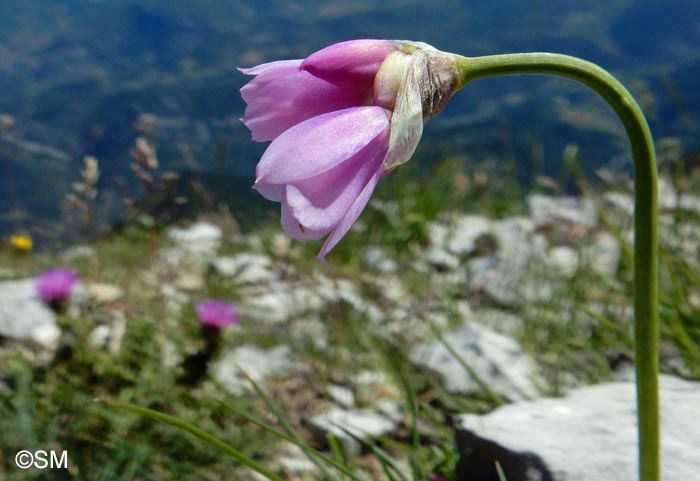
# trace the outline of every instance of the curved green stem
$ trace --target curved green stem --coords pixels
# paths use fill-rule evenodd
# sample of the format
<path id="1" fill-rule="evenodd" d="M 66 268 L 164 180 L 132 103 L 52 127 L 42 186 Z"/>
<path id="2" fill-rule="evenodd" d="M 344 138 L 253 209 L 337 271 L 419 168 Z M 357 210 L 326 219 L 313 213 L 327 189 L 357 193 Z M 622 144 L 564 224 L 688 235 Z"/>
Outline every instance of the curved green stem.
<path id="1" fill-rule="evenodd" d="M 660 435 L 658 381 L 658 310 L 657 306 L 658 214 L 657 172 L 653 140 L 644 115 L 632 96 L 617 79 L 595 64 L 574 57 L 549 53 L 524 53 L 488 56 L 474 58 L 458 57 L 458 65 L 462 86 L 473 80 L 495 76 L 523 74 L 547 74 L 565 77 L 581 82 L 602 96 L 618 115 L 624 126 L 633 151 L 635 196 L 634 293 L 637 396 L 639 434 L 639 465 L 641 481 L 658 481 L 660 477 Z"/>

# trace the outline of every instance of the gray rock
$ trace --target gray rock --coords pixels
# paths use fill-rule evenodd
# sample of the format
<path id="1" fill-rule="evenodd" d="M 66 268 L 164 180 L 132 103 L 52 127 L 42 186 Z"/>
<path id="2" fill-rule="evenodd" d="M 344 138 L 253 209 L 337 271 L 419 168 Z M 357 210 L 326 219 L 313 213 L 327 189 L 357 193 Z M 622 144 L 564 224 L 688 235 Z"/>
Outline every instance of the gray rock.
<path id="1" fill-rule="evenodd" d="M 89 344 L 94 348 L 99 349 L 104 348 L 107 344 L 111 335 L 112 330 L 110 326 L 102 324 L 95 327 L 91 332 L 89 336 Z"/>
<path id="2" fill-rule="evenodd" d="M 90 283 L 86 285 L 86 295 L 89 300 L 99 304 L 106 303 L 110 303 L 120 299 L 124 296 L 124 290 L 120 287 L 112 284 L 102 283 Z"/>
<path id="3" fill-rule="evenodd" d="M 469 394 L 482 391 L 480 381 L 486 384 L 488 388 L 505 399 L 518 399 L 537 397 L 538 391 L 534 382 L 537 377 L 534 362 L 522 350 L 512 338 L 499 334 L 479 324 L 469 323 L 442 335 L 444 342 L 436 340 L 418 346 L 411 354 L 411 360 L 436 372 L 441 376 L 444 386 L 449 392 Z M 445 343 L 452 347 L 456 354 L 474 372 L 473 376 L 448 349 Z"/>
<path id="4" fill-rule="evenodd" d="M 497 332 L 509 336 L 513 336 L 522 331 L 525 322 L 523 318 L 509 312 L 497 309 L 489 308 L 480 308 L 471 312 L 458 303 L 459 312 L 462 319 L 469 319 Z"/>
<path id="5" fill-rule="evenodd" d="M 241 305 L 241 314 L 248 318 L 255 319 L 261 322 L 276 324 L 297 318 L 308 312 L 317 312 L 325 305 L 325 301 L 317 291 L 310 289 L 306 286 L 280 282 L 276 282 L 264 287 L 265 291 L 255 292 L 251 291 L 244 296 L 245 300 Z"/>
<path id="6" fill-rule="evenodd" d="M 535 225 L 528 219 L 519 217 L 505 218 L 495 224 L 495 232 L 499 248 L 497 252 L 491 256 L 475 259 L 469 262 L 467 269 L 471 289 L 483 290 L 493 300 L 506 305 L 516 305 L 522 302 L 535 302 L 550 300 L 555 292 L 555 286 L 547 260 L 547 243 L 545 238 L 535 232 Z"/>
<path id="7" fill-rule="evenodd" d="M 110 335 L 109 341 L 107 346 L 108 350 L 111 354 L 117 354 L 121 349 L 122 345 L 127 329 L 127 324 L 126 317 L 123 311 L 112 311 L 112 329 Z"/>
<path id="8" fill-rule="evenodd" d="M 595 234 L 591 243 L 585 246 L 582 250 L 582 256 L 585 262 L 595 271 L 601 274 L 613 275 L 617 272 L 621 258 L 622 250 L 618 241 L 612 234 L 602 231 Z"/>
<path id="9" fill-rule="evenodd" d="M 88 342 L 94 349 L 103 349 L 112 354 L 116 354 L 120 351 L 123 338 L 126 332 L 126 320 L 123 312 L 116 310 L 110 312 L 111 322 L 108 324 L 101 324 L 95 327 L 91 332 L 88 338 Z M 168 346 L 164 345 L 162 350 L 167 351 Z M 171 364 L 169 368 L 173 367 L 177 364 Z"/>
<path id="10" fill-rule="evenodd" d="M 448 226 L 443 222 L 431 222 L 427 224 L 427 231 L 431 246 L 445 247 L 449 239 L 450 234 L 450 230 Z"/>
<path id="11" fill-rule="evenodd" d="M 397 423 L 402 422 L 403 418 L 403 410 L 401 406 L 398 402 L 393 399 L 384 397 L 377 400 L 373 403 L 373 408 L 377 411 L 385 416 L 389 419 Z"/>
<path id="12" fill-rule="evenodd" d="M 548 250 L 548 263 L 555 268 L 557 272 L 568 278 L 572 278 L 579 268 L 579 256 L 577 252 L 574 248 L 567 246 L 554 246 Z"/>
<path id="13" fill-rule="evenodd" d="M 0 282 L 0 336 L 33 341 L 44 347 L 51 349 L 56 347 L 61 333 L 56 323 L 55 313 L 37 298 L 34 279 L 24 279 L 26 280 Z"/>
<path id="14" fill-rule="evenodd" d="M 272 376 L 300 367 L 292 358 L 291 351 L 288 346 L 279 346 L 268 349 L 264 349 L 251 345 L 246 345 L 229 349 L 211 366 L 211 375 L 229 391 L 235 394 L 241 394 L 253 388 L 250 383 L 241 372 L 242 369 L 250 378 L 259 383 Z"/>
<path id="15" fill-rule="evenodd" d="M 169 283 L 164 283 L 159 287 L 160 293 L 164 299 L 167 310 L 172 313 L 176 314 L 180 312 L 184 306 L 190 302 L 189 296 L 182 292 L 175 286 Z"/>
<path id="16" fill-rule="evenodd" d="M 236 281 L 243 284 L 252 284 L 273 282 L 277 280 L 278 276 L 273 270 L 270 258 L 261 254 L 243 252 L 234 256 L 220 257 L 213 261 L 213 267 L 216 272 L 223 276 L 235 278 Z"/>
<path id="17" fill-rule="evenodd" d="M 280 447 L 280 452 L 276 460 L 279 463 L 280 467 L 286 471 L 297 474 L 304 473 L 318 473 L 318 467 L 309 458 L 302 449 L 295 445 L 284 441 Z"/>
<path id="18" fill-rule="evenodd" d="M 634 211 L 634 199 L 632 195 L 623 192 L 615 191 L 609 191 L 602 194 L 603 207 L 608 214 L 613 216 L 612 220 L 617 224 L 631 223 Z"/>
<path id="19" fill-rule="evenodd" d="M 612 382 L 576 389 L 563 399 L 543 399 L 504 406 L 484 416 L 468 414 L 457 417 L 457 442 L 461 457 L 457 470 L 457 480 L 462 481 L 480 481 L 495 480 L 494 463 L 498 459 L 509 481 L 597 481 L 602 480 L 637 481 L 637 440 L 635 387 L 633 382 Z M 700 384 L 662 375 L 661 380 L 661 397 L 663 441 L 662 447 L 663 479 L 671 481 L 700 481 L 700 457 L 697 452 L 700 441 L 700 425 L 695 421 L 700 414 Z"/>
<path id="20" fill-rule="evenodd" d="M 686 221 L 679 225 L 676 222 L 673 227 L 674 233 L 673 237 L 675 237 L 672 242 L 679 245 L 683 248 L 691 255 L 695 255 L 700 244 L 700 225 L 694 222 Z M 665 234 L 662 229 L 661 235 Z"/>
<path id="21" fill-rule="evenodd" d="M 549 222 L 553 220 L 565 220 L 575 224 L 587 227 L 595 227 L 598 223 L 598 216 L 595 204 L 590 198 L 565 196 L 556 197 L 533 193 L 528 196 L 528 205 L 531 219 L 537 224 Z"/>
<path id="22" fill-rule="evenodd" d="M 486 286 L 498 275 L 499 259 L 495 256 L 488 256 L 470 259 L 466 264 L 466 281 L 472 290 L 485 290 Z"/>
<path id="23" fill-rule="evenodd" d="M 315 292 L 326 302 L 344 302 L 348 304 L 357 312 L 362 314 L 373 322 L 381 322 L 385 317 L 384 313 L 377 305 L 363 297 L 357 284 L 347 279 L 332 279 L 318 274 L 314 279 L 315 283 Z"/>
<path id="24" fill-rule="evenodd" d="M 378 271 L 386 274 L 395 273 L 398 269 L 398 265 L 389 255 L 386 250 L 378 246 L 369 246 L 362 251 L 362 258 L 363 264 Z"/>
<path id="25" fill-rule="evenodd" d="M 206 282 L 204 276 L 204 274 L 201 269 L 191 268 L 189 269 L 183 269 L 178 272 L 173 280 L 174 287 L 182 291 L 188 292 L 192 292 L 204 289 Z"/>
<path id="26" fill-rule="evenodd" d="M 310 418 L 310 424 L 316 428 L 325 435 L 331 435 L 337 437 L 341 442 L 346 453 L 350 456 L 356 456 L 359 452 L 360 446 L 355 437 L 363 440 L 388 434 L 396 428 L 396 422 L 377 412 L 364 409 L 347 409 L 335 408 Z"/>
<path id="27" fill-rule="evenodd" d="M 447 250 L 439 247 L 430 247 L 424 254 L 424 259 L 431 265 L 438 269 L 445 270 L 453 270 L 458 268 L 460 264 L 460 261 L 458 257 Z"/>
<path id="28" fill-rule="evenodd" d="M 678 192 L 670 180 L 664 177 L 660 177 L 658 181 L 659 207 L 662 210 L 673 210 L 678 209 L 693 212 L 700 212 L 700 197 L 691 194 L 687 194 Z"/>
<path id="29" fill-rule="evenodd" d="M 375 405 L 378 398 L 400 398 L 404 393 L 386 373 L 382 371 L 368 370 L 363 370 L 352 375 L 351 379 L 355 389 L 357 399 L 362 403 L 371 404 L 375 406 L 380 412 L 385 412 Z"/>
<path id="30" fill-rule="evenodd" d="M 343 386 L 333 384 L 326 386 L 326 392 L 329 397 L 337 404 L 341 406 L 346 408 L 350 408 L 354 407 L 355 403 L 355 396 L 353 392 L 350 388 Z"/>
<path id="31" fill-rule="evenodd" d="M 175 247 L 169 247 L 165 248 L 162 248 L 157 251 L 157 257 L 159 261 L 170 266 L 178 266 L 184 263 L 189 260 L 191 256 L 183 248 Z"/>
<path id="32" fill-rule="evenodd" d="M 700 212 L 700 197 L 690 194 L 683 194 L 679 196 L 677 203 L 677 208 L 687 211 L 696 213 Z"/>
<path id="33" fill-rule="evenodd" d="M 161 258 L 167 262 L 174 264 L 178 264 L 185 260 L 191 260 L 200 261 L 213 258 L 216 254 L 221 246 L 223 235 L 221 228 L 210 223 L 204 222 L 198 222 L 187 228 L 183 228 L 173 227 L 167 230 L 167 237 L 175 244 L 174 248 L 161 250 Z"/>
<path id="34" fill-rule="evenodd" d="M 329 341 L 330 331 L 328 323 L 321 319 L 318 315 L 310 314 L 310 315 L 297 318 L 287 326 L 285 328 L 288 335 L 288 339 L 295 344 L 309 345 L 321 351 L 328 349 L 333 349 Z"/>
<path id="35" fill-rule="evenodd" d="M 222 229 L 215 225 L 207 222 L 198 222 L 187 228 L 172 227 L 168 230 L 167 235 L 173 242 L 182 247 L 186 247 L 192 250 L 199 250 L 214 247 L 218 248 L 221 242 L 222 236 Z"/>
<path id="36" fill-rule="evenodd" d="M 466 214 L 468 215 L 461 215 L 447 224 L 441 223 L 432 223 L 428 225 L 428 233 L 432 246 L 445 248 L 452 254 L 459 256 L 477 253 L 480 249 L 483 239 L 493 236 L 494 225 L 494 221 L 486 217 L 478 215 Z"/>
<path id="37" fill-rule="evenodd" d="M 399 341 L 404 344 L 413 346 L 418 343 L 433 339 L 435 329 L 442 330 L 447 328 L 451 321 L 451 312 L 447 309 L 438 305 L 416 308 L 415 304 L 407 304 L 403 306 L 397 306 L 388 312 L 386 320 L 373 326 L 377 335 L 391 342 Z"/>
<path id="38" fill-rule="evenodd" d="M 380 291 L 383 298 L 391 303 L 398 305 L 405 305 L 412 298 L 401 279 L 398 275 L 386 275 L 382 276 L 363 276 L 363 281 L 375 287 Z"/>

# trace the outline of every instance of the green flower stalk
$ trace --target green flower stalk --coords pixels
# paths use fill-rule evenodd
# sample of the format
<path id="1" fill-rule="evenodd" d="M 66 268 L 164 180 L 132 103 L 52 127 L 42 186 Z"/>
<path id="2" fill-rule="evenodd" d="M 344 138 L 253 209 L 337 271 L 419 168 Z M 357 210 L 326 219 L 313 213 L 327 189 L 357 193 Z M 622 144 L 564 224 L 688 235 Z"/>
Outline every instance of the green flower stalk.
<path id="1" fill-rule="evenodd" d="M 658 481 L 660 477 L 660 443 L 658 381 L 658 328 L 657 273 L 658 251 L 657 173 L 653 141 L 644 115 L 632 96 L 617 79 L 596 65 L 574 57 L 549 53 L 522 53 L 469 58 L 443 52 L 421 42 L 364 39 L 348 41 L 329 46 L 304 59 L 271 62 L 240 71 L 256 77 L 240 90 L 247 107 L 242 121 L 251 130 L 254 140 L 272 141 L 257 167 L 255 187 L 266 198 L 281 203 L 282 226 L 290 236 L 303 239 L 327 238 L 318 256 L 321 261 L 349 230 L 367 204 L 379 180 L 410 158 L 419 142 L 424 122 L 441 111 L 453 93 L 476 79 L 503 75 L 534 74 L 562 76 L 581 82 L 602 96 L 618 115 L 629 137 L 634 159 L 635 198 L 634 293 L 637 395 L 639 427 L 640 481 Z"/>
<path id="2" fill-rule="evenodd" d="M 554 75 L 573 79 L 589 87 L 601 96 L 614 110 L 624 125 L 633 152 L 635 201 L 634 220 L 635 231 L 634 242 L 634 298 L 636 370 L 639 441 L 639 463 L 640 481 L 659 481 L 661 468 L 660 451 L 660 431 L 658 381 L 658 199 L 657 170 L 653 140 L 646 120 L 639 106 L 631 94 L 616 78 L 595 64 L 570 56 L 548 53 L 523 53 L 488 56 L 474 58 L 458 57 L 457 63 L 461 86 L 481 78 L 506 75 L 533 74 Z"/>

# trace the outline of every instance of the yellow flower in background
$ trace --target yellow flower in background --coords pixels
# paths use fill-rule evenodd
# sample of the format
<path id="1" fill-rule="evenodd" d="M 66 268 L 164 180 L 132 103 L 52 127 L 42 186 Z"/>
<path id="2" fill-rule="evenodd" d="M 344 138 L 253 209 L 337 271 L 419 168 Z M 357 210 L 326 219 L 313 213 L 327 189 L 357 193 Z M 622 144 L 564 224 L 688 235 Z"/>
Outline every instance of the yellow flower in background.
<path id="1" fill-rule="evenodd" d="M 17 250 L 24 251 L 30 251 L 33 247 L 33 242 L 32 238 L 28 235 L 22 234 L 17 234 L 10 236 L 10 242 L 11 246 Z"/>

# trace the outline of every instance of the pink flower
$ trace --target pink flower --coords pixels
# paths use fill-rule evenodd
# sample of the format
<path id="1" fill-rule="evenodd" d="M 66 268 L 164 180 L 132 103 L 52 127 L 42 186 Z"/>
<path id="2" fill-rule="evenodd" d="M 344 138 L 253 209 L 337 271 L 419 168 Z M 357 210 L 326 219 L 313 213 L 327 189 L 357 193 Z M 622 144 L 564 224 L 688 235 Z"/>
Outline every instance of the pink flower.
<path id="1" fill-rule="evenodd" d="M 381 63 L 389 52 L 397 49 L 391 41 L 359 40 L 335 45 L 320 51 L 305 60 L 291 60 L 271 62 L 246 69 L 239 69 L 243 74 L 256 76 L 241 89 L 241 96 L 248 105 L 242 121 L 252 132 L 254 141 L 272 140 L 294 125 L 321 114 L 361 105 L 371 105 L 374 76 Z M 329 56 L 338 60 L 329 62 Z M 338 68 L 345 65 L 345 69 Z"/>
<path id="2" fill-rule="evenodd" d="M 321 262 L 347 232 L 366 206 L 379 180 L 390 171 L 410 158 L 420 140 L 424 120 L 439 112 L 453 92 L 461 86 L 452 55 L 440 52 L 426 44 L 400 41 L 376 40 L 355 40 L 332 45 L 311 55 L 305 59 L 273 62 L 242 70 L 244 74 L 257 76 L 240 90 L 247 107 L 242 121 L 252 132 L 254 141 L 273 140 L 257 166 L 255 188 L 267 199 L 281 203 L 282 226 L 290 236 L 303 239 L 327 238 L 318 255 Z"/>
<path id="3" fill-rule="evenodd" d="M 230 325 L 234 325 L 238 323 L 238 316 L 237 311 L 234 305 L 226 301 L 219 299 L 207 299 L 198 303 L 195 308 L 197 316 L 203 325 L 211 327 L 220 328 Z"/>
<path id="4" fill-rule="evenodd" d="M 73 270 L 59 268 L 44 272 L 35 278 L 35 285 L 37 293 L 40 299 L 48 303 L 61 303 L 69 298 L 71 291 L 75 284 L 79 282 L 80 278 Z"/>

